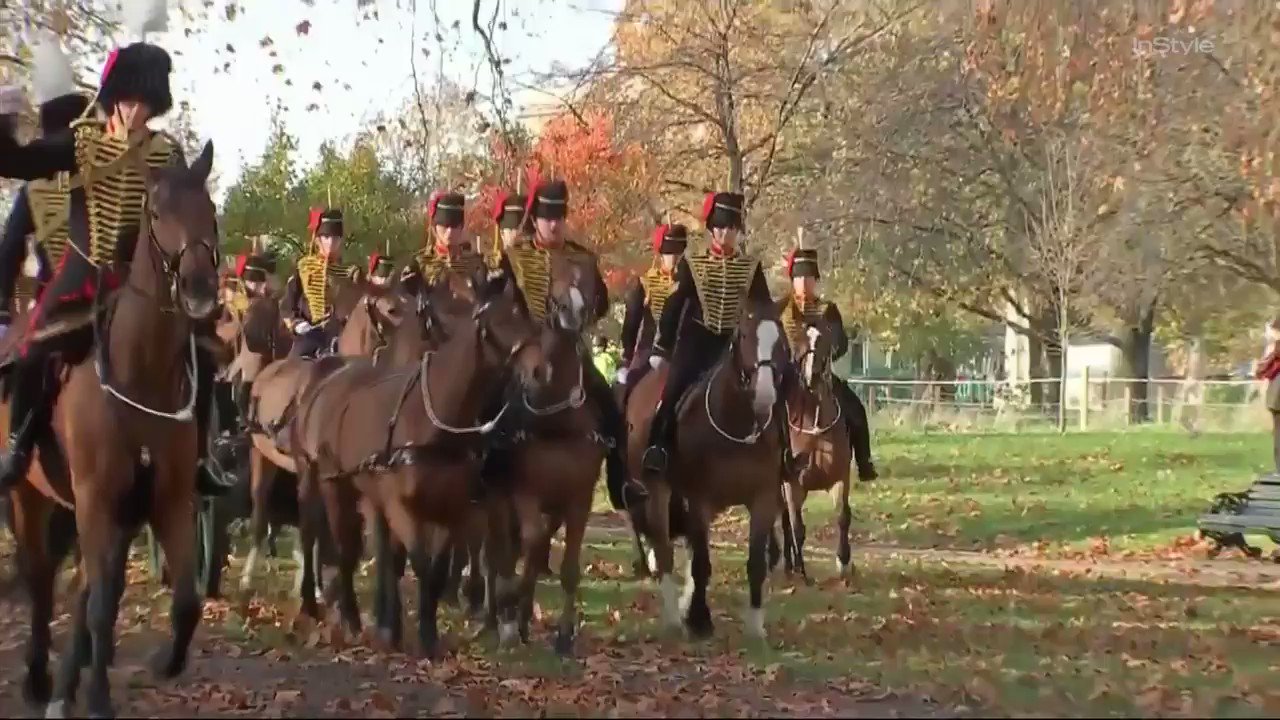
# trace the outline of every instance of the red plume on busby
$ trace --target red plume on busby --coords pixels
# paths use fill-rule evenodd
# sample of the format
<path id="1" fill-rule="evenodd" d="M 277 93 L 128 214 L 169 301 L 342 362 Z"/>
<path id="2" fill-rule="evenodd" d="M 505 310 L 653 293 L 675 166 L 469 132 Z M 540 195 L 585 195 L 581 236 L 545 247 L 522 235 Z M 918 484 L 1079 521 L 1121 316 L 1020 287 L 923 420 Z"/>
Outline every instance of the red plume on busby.
<path id="1" fill-rule="evenodd" d="M 373 276 L 381 258 L 381 255 L 377 253 L 374 253 L 370 255 L 368 266 L 368 275 Z"/>
<path id="2" fill-rule="evenodd" d="M 500 191 L 497 196 L 491 214 L 492 218 L 495 223 L 500 222 L 505 212 L 505 205 L 507 201 L 511 196 L 505 191 Z"/>
<path id="3" fill-rule="evenodd" d="M 793 271 L 797 250 L 796 248 L 792 248 L 786 255 L 785 263 L 786 273 L 788 277 L 793 277 Z"/>
<path id="4" fill-rule="evenodd" d="M 705 195 L 700 217 L 700 220 L 705 223 L 708 221 L 715 207 L 716 193 L 714 192 L 710 192 Z"/>
<path id="5" fill-rule="evenodd" d="M 427 208 L 427 216 L 430 221 L 435 218 L 436 208 L 445 191 L 437 190 L 432 192 L 428 199 Z"/>
<path id="6" fill-rule="evenodd" d="M 248 261 L 248 254 L 241 254 L 236 257 L 235 272 L 235 276 L 238 278 L 243 278 Z"/>
<path id="7" fill-rule="evenodd" d="M 318 207 L 311 207 L 308 222 L 308 228 L 312 235 L 314 235 L 318 229 L 325 209 Z"/>
<path id="8" fill-rule="evenodd" d="M 670 227 L 667 223 L 656 227 L 653 234 L 651 243 L 653 253 L 661 253 L 661 248 L 667 232 Z"/>

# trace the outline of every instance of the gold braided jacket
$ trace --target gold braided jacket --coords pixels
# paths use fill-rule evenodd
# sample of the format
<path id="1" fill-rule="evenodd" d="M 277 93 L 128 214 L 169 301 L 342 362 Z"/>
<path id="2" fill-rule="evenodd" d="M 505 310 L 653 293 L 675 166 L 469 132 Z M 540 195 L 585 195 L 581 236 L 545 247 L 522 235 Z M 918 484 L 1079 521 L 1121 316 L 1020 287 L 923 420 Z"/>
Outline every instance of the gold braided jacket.
<path id="1" fill-rule="evenodd" d="M 162 133 L 152 133 L 143 141 L 136 160 L 119 162 L 129 149 L 129 140 L 108 134 L 104 123 L 96 119 L 81 119 L 71 125 L 75 140 L 75 156 L 79 175 L 83 178 L 89 237 L 89 260 L 98 266 L 113 262 L 119 241 L 135 232 L 140 222 L 146 196 L 146 167 L 157 168 L 172 164 L 181 151 L 174 141 Z"/>
<path id="2" fill-rule="evenodd" d="M 673 272 L 668 272 L 655 265 L 639 278 L 645 294 L 645 302 L 655 322 L 661 317 L 666 303 L 676 286 Z"/>
<path id="3" fill-rule="evenodd" d="M 695 283 L 695 288 L 701 308 L 701 324 L 716 334 L 724 334 L 736 328 L 748 293 L 759 264 L 758 258 L 740 253 L 727 257 L 715 255 L 706 250 L 686 256 Z"/>
<path id="4" fill-rule="evenodd" d="M 27 185 L 28 202 L 30 207 L 35 235 L 44 251 L 52 267 L 57 268 L 60 264 L 70 241 L 70 173 L 60 171 L 53 178 L 32 180 Z"/>
<path id="5" fill-rule="evenodd" d="M 297 272 L 301 285 L 300 289 L 307 304 L 312 324 L 319 324 L 327 315 L 334 299 L 333 284 L 335 280 L 352 279 L 358 275 L 358 268 L 351 265 L 331 264 L 327 256 L 313 253 L 301 257 L 297 263 Z"/>
<path id="6" fill-rule="evenodd" d="M 469 249 L 443 256 L 436 253 L 434 247 L 426 247 L 419 251 L 416 257 L 418 268 L 424 280 L 429 284 L 433 283 L 447 270 L 470 274 L 487 267 L 486 258 Z"/>
<path id="7" fill-rule="evenodd" d="M 793 350 L 807 344 L 806 327 L 810 324 L 821 323 L 828 304 L 825 300 L 819 297 L 811 297 L 802 299 L 791 293 L 782 309 L 781 318 L 784 332 Z"/>
<path id="8" fill-rule="evenodd" d="M 523 243 L 507 251 L 515 277 L 516 283 L 523 295 L 530 313 L 536 321 L 541 322 L 545 316 L 547 299 L 550 287 L 550 261 L 551 255 L 549 250 L 535 247 L 532 243 Z"/>

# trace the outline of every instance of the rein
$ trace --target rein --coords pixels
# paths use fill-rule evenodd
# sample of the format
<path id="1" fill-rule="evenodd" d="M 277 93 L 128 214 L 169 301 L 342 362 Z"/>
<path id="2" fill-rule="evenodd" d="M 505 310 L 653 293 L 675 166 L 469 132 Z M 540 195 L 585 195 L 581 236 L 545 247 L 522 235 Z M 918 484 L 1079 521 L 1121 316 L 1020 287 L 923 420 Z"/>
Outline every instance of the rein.
<path id="1" fill-rule="evenodd" d="M 712 410 L 710 398 L 710 390 L 723 369 L 724 365 L 723 361 L 717 364 L 704 388 L 704 409 L 710 424 L 715 431 L 724 438 L 733 442 L 746 445 L 755 443 L 764 431 L 773 423 L 773 406 L 770 407 L 769 416 L 765 423 L 761 425 L 753 420 L 753 429 L 748 435 L 740 437 L 731 434 L 720 426 L 716 419 Z"/>
<path id="2" fill-rule="evenodd" d="M 792 422 L 788 416 L 788 424 L 792 429 L 807 435 L 815 436 L 824 434 L 842 420 L 842 410 L 838 402 L 834 402 L 836 409 L 834 417 L 828 424 L 820 426 L 822 403 L 822 399 L 815 391 L 814 395 L 818 397 L 815 405 L 813 422 L 812 427 L 807 428 Z M 789 415 L 791 410 L 789 401 L 786 404 Z M 807 389 L 803 389 L 802 392 L 812 392 Z"/>
<path id="3" fill-rule="evenodd" d="M 103 323 L 105 316 L 99 312 L 100 306 L 95 308 L 94 341 L 97 350 L 94 365 L 101 389 L 109 395 L 137 410 L 158 418 L 185 423 L 193 421 L 197 392 L 196 367 L 197 358 L 195 334 L 188 329 L 189 360 L 187 367 L 188 398 L 183 406 L 175 412 L 167 412 L 148 407 L 130 398 L 114 387 L 108 379 L 111 373 L 111 368 L 108 343 L 103 338 Z M 186 252 L 197 244 L 209 249 L 216 265 L 218 255 L 217 248 L 202 240 L 197 243 L 184 243 L 180 250 L 171 258 L 166 258 L 148 214 L 144 212 L 143 222 L 149 246 L 148 256 L 154 268 L 159 258 L 161 274 L 168 280 L 168 307 L 160 306 L 160 312 L 175 313 L 180 263 Z M 127 283 L 126 287 L 150 299 L 158 299 Z M 101 301 L 101 287 L 95 295 L 95 304 Z M 102 278 L 99 273 L 99 287 Z"/>

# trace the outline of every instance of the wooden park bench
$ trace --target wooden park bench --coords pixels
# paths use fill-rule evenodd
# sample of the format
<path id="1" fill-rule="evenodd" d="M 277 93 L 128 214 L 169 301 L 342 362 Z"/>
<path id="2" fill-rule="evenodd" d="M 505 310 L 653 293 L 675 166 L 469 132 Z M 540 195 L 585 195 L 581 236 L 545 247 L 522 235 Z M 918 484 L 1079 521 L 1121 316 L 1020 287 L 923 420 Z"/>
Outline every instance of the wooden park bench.
<path id="1" fill-rule="evenodd" d="M 1209 511 L 1198 518 L 1198 526 L 1202 534 L 1217 544 L 1217 551 L 1230 547 L 1238 548 L 1251 557 L 1258 558 L 1262 555 L 1261 549 L 1247 544 L 1244 538 L 1245 533 L 1265 535 L 1280 546 L 1280 474 L 1262 475 L 1246 492 L 1224 493 L 1217 495 Z M 1280 551 L 1273 556 L 1280 563 Z"/>

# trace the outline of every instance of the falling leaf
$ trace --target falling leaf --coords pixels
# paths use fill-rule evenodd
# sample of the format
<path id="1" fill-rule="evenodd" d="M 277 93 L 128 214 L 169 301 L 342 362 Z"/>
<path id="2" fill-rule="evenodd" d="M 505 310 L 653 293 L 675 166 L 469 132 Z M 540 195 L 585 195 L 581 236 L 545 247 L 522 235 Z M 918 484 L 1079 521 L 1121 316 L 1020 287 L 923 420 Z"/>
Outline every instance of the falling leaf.
<path id="1" fill-rule="evenodd" d="M 304 19 L 295 26 L 295 31 L 298 36 L 308 35 L 312 26 L 310 21 Z"/>
<path id="2" fill-rule="evenodd" d="M 315 81 L 312 85 L 312 90 L 319 92 L 323 90 L 323 86 L 321 82 Z"/>

